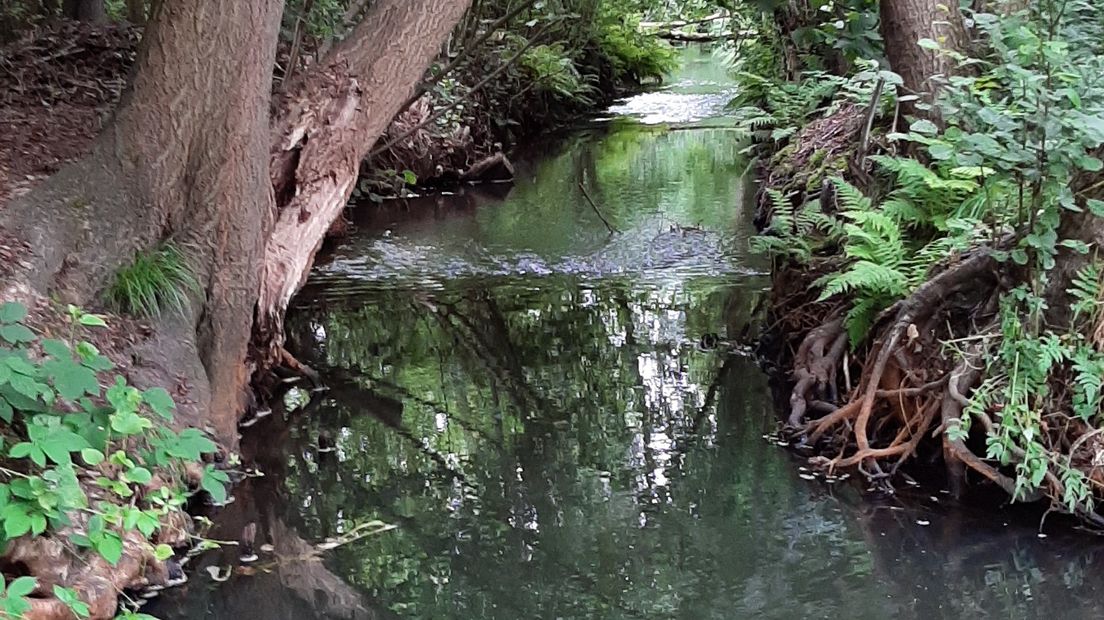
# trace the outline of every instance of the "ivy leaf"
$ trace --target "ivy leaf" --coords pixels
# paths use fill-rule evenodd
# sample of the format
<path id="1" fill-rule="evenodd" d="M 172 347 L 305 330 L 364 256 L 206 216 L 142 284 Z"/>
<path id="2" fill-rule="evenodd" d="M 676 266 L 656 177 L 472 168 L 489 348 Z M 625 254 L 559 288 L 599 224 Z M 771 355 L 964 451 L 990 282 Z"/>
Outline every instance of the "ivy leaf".
<path id="1" fill-rule="evenodd" d="M 25 319 L 27 315 L 27 311 L 26 307 L 19 303 L 15 302 L 8 302 L 0 305 L 0 323 L 5 324 L 9 324 L 16 323 Z"/>
<path id="2" fill-rule="evenodd" d="M 14 411 L 10 404 L 4 399 L 0 398 L 0 419 L 9 424 L 14 420 Z"/>
<path id="3" fill-rule="evenodd" d="M 141 485 L 148 484 L 152 479 L 152 473 L 147 469 L 143 467 L 136 467 L 131 469 L 124 474 L 125 479 L 130 482 Z"/>
<path id="4" fill-rule="evenodd" d="M 175 407 L 175 403 L 169 393 L 163 388 L 156 387 L 146 390 L 142 395 L 143 401 L 156 413 L 162 417 L 171 420 Z"/>
<path id="5" fill-rule="evenodd" d="M 127 436 L 136 435 L 142 432 L 148 428 L 152 427 L 152 422 L 133 412 L 123 412 L 114 414 L 110 416 L 110 423 L 111 427 L 114 431 Z"/>
<path id="6" fill-rule="evenodd" d="M 936 41 L 930 38 L 921 38 L 917 43 L 920 47 L 927 50 L 936 51 L 940 50 L 941 48 L 940 44 Z"/>
<path id="7" fill-rule="evenodd" d="M 1085 202 L 1092 214 L 1098 217 L 1104 217 L 1104 201 L 1096 199 L 1089 199 Z"/>
<path id="8" fill-rule="evenodd" d="M 953 156 L 954 150 L 952 146 L 944 143 L 935 143 L 928 147 L 929 152 L 934 159 L 939 160 L 948 160 Z"/>

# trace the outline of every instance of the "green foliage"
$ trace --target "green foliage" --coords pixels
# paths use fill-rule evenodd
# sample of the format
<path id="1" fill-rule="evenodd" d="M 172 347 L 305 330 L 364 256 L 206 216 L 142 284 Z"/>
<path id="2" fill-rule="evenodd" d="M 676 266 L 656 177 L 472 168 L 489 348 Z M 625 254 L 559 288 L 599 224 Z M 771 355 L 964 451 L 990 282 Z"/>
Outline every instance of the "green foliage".
<path id="1" fill-rule="evenodd" d="M 22 618 L 26 612 L 30 611 L 31 606 L 27 598 L 34 590 L 37 585 L 35 578 L 25 576 L 16 578 L 10 583 L 6 583 L 2 575 L 0 575 L 0 611 L 5 618 Z"/>
<path id="2" fill-rule="evenodd" d="M 639 16 L 624 13 L 613 3 L 602 4 L 596 36 L 598 50 L 611 65 L 615 81 L 632 83 L 650 79 L 660 80 L 674 68 L 675 58 L 674 51 L 667 44 L 655 37 L 642 33 L 639 28 Z"/>
<path id="3" fill-rule="evenodd" d="M 150 317 L 160 316 L 165 312 L 182 312 L 187 305 L 188 295 L 200 293 L 201 289 L 183 252 L 176 244 L 169 242 L 158 248 L 138 254 L 130 264 L 119 270 L 105 294 L 105 301 L 114 309 L 137 316 Z"/>
<path id="4" fill-rule="evenodd" d="M 75 546 L 91 549 L 113 564 L 121 559 L 124 532 L 134 530 L 151 539 L 165 516 L 180 509 L 188 496 L 181 482 L 184 466 L 217 449 L 214 443 L 193 428 L 177 433 L 167 427 L 176 405 L 165 389 L 137 390 L 119 375 L 109 375 L 115 366 L 88 341 L 75 341 L 81 330 L 106 324 L 100 317 L 69 307 L 72 346 L 64 341 L 38 338 L 24 323 L 28 311 L 18 303 L 0 305 L 0 417 L 5 421 L 10 445 L 0 474 L 7 482 L 0 482 L 0 544 L 27 535 L 49 535 L 60 527 L 75 525 L 79 533 L 69 536 Z M 225 497 L 226 473 L 209 471 L 202 487 L 214 496 Z M 89 611 L 72 593 L 63 589 L 54 593 L 81 618 Z M 81 481 L 91 480 L 104 491 L 92 502 Z M 12 583 L 2 605 L 18 607 L 20 598 L 11 595 L 18 581 Z M 170 484 L 150 489 L 155 470 Z"/>
<path id="5" fill-rule="evenodd" d="M 555 45 L 539 45 L 532 47 L 523 54 L 519 62 L 521 66 L 528 74 L 528 80 L 539 90 L 577 106 L 592 106 L 596 103 L 592 96 L 596 89 L 593 83 L 595 79 L 593 76 L 582 76 L 574 61 L 568 54 L 560 43 Z"/>

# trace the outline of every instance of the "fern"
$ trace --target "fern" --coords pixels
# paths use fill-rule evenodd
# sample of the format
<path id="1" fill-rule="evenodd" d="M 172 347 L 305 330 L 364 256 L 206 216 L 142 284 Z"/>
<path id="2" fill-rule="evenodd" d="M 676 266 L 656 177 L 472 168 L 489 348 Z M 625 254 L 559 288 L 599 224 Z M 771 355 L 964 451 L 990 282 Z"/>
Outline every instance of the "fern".
<path id="1" fill-rule="evenodd" d="M 1101 281 L 1102 277 L 1102 271 L 1099 264 L 1095 261 L 1086 265 L 1076 272 L 1071 282 L 1071 287 L 1066 291 L 1072 296 L 1074 301 L 1072 305 L 1074 324 L 1083 315 L 1093 316 L 1097 313 L 1104 286 Z"/>

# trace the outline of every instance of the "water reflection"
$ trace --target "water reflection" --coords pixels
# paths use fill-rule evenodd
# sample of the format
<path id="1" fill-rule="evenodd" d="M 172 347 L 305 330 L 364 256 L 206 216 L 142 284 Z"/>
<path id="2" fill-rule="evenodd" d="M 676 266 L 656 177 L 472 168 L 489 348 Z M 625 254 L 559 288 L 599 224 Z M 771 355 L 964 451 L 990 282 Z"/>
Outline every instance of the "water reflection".
<path id="1" fill-rule="evenodd" d="M 751 218 L 740 207 L 748 190 L 739 137 L 721 128 L 666 132 L 618 122 L 573 135 L 541 159 L 522 162 L 518 185 L 385 205 L 362 216 L 359 234 L 322 261 L 288 325 L 291 347 L 323 373 L 329 392 L 299 395 L 244 436 L 243 457 L 266 473 L 236 488 L 237 501 L 219 514 L 211 537 L 233 540 L 255 523 L 262 558 L 219 584 L 207 578 L 206 567 L 237 566 L 237 548 L 202 557 L 187 588 L 171 593 L 151 611 L 167 619 L 418 618 L 448 619 L 825 618 L 1096 617 L 1103 606 L 1104 573 L 1092 569 L 1100 553 L 1095 542 L 1075 537 L 1038 538 L 1032 528 L 947 507 L 943 494 L 915 499 L 907 507 L 861 498 L 857 489 L 803 480 L 794 457 L 763 438 L 777 424 L 765 377 L 738 344 L 754 331 L 766 284 L 762 263 L 746 252 Z M 314 547 L 376 519 L 398 528 L 319 553 Z M 700 77 L 677 79 L 689 109 L 724 91 Z M 619 233 L 611 236 L 582 196 L 582 182 Z"/>

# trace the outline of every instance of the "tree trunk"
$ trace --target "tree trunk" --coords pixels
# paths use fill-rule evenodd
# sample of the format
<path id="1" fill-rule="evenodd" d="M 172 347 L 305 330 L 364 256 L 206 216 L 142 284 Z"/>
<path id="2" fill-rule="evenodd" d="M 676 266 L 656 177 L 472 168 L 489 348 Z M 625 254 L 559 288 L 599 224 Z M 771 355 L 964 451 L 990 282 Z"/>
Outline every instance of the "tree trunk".
<path id="1" fill-rule="evenodd" d="M 933 101 L 941 80 L 950 76 L 954 70 L 954 61 L 945 54 L 919 46 L 920 39 L 932 39 L 945 48 L 960 51 L 967 49 L 968 39 L 961 13 L 957 8 L 956 2 L 947 3 L 942 0 L 880 0 L 881 31 L 887 54 L 893 70 L 903 78 L 905 94 L 916 95 L 929 102 Z M 902 107 L 908 113 L 915 111 L 915 105 L 911 103 Z"/>
<path id="2" fill-rule="evenodd" d="M 279 212 L 275 229 L 267 241 L 257 313 L 256 342 L 264 358 L 274 359 L 283 342 L 282 319 L 291 298 L 304 284 L 314 257 L 332 223 L 340 216 L 355 186 L 362 160 L 398 113 L 445 40 L 470 5 L 471 0 L 377 0 L 349 37 L 336 46 L 318 66 L 292 82 L 279 109 L 275 125 L 271 172 Z"/>
<path id="3" fill-rule="evenodd" d="M 100 23 L 107 20 L 104 0 L 65 0 L 63 7 L 63 11 L 65 16 L 72 19 L 90 23 Z"/>
<path id="4" fill-rule="evenodd" d="M 127 0 L 126 4 L 127 12 L 127 20 L 134 24 L 140 25 L 145 23 L 146 17 L 146 11 L 145 0 Z"/>
<path id="5" fill-rule="evenodd" d="M 202 292 L 183 313 L 159 317 L 155 339 L 139 351 L 132 375 L 153 385 L 183 384 L 191 388 L 178 417 L 179 423 L 201 427 L 208 422 L 227 445 L 235 443 L 237 417 L 247 398 L 249 372 L 245 365 L 264 239 L 272 224 L 272 190 L 268 175 L 270 91 L 283 0 L 166 0 L 157 7 L 145 34 L 134 77 L 111 123 L 97 140 L 89 157 L 63 168 L 39 189 L 0 210 L 0 226 L 31 244 L 30 267 L 5 289 L 0 285 L 0 298 L 16 298 L 20 285 L 68 303 L 91 307 L 117 271 L 142 253 L 169 239 L 186 251 Z"/>

